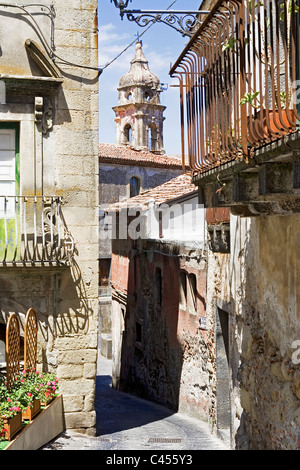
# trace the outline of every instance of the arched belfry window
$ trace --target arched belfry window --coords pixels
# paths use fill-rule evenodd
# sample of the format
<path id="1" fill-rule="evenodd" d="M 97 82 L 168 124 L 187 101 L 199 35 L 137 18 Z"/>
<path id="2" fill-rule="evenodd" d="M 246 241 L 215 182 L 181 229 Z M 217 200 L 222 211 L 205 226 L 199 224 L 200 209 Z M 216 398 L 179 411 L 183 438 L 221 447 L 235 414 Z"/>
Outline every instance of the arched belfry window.
<path id="1" fill-rule="evenodd" d="M 149 127 L 148 132 L 148 147 L 150 151 L 156 151 L 157 149 L 158 136 L 158 132 L 157 127 L 153 124 Z"/>
<path id="2" fill-rule="evenodd" d="M 126 124 L 124 128 L 124 143 L 128 143 L 132 142 L 132 137 L 133 137 L 132 133 L 132 129 L 130 125 L 131 124 Z"/>
<path id="3" fill-rule="evenodd" d="M 140 189 L 141 183 L 140 185 L 140 180 L 139 178 L 134 176 L 130 180 L 130 197 L 134 197 L 138 195 L 140 193 Z"/>

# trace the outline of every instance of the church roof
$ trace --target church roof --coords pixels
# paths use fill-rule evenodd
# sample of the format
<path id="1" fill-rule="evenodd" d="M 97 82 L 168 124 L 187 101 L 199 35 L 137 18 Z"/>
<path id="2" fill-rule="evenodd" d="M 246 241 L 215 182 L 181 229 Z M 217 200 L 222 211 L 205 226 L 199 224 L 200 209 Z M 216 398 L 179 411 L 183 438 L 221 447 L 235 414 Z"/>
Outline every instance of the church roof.
<path id="1" fill-rule="evenodd" d="M 99 143 L 99 163 L 105 163 L 136 166 L 141 166 L 161 168 L 180 170 L 182 169 L 182 165 L 181 160 L 163 155 L 158 155 L 154 153 L 134 150 L 124 145 L 101 143 Z"/>
<path id="2" fill-rule="evenodd" d="M 135 55 L 131 63 L 130 70 L 120 78 L 119 84 L 119 88 L 128 87 L 135 85 L 140 85 L 144 86 L 152 83 L 158 85 L 160 81 L 157 75 L 150 71 L 147 60 L 143 52 L 141 42 L 137 42 L 135 51 Z"/>

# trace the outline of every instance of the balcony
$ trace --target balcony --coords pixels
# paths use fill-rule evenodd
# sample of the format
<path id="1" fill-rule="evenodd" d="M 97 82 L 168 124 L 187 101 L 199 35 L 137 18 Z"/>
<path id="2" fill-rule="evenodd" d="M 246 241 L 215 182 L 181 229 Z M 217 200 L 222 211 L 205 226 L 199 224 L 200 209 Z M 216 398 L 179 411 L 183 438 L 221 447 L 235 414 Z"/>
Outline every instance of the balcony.
<path id="1" fill-rule="evenodd" d="M 25 196 L 0 196 L 0 261 L 1 265 L 15 266 L 20 265 L 68 265 L 73 257 L 75 248 L 73 238 L 67 228 L 62 212 L 62 198 L 54 196 L 49 197 Z"/>
<path id="2" fill-rule="evenodd" d="M 299 150 L 300 71 L 299 64 L 300 38 L 300 20 L 299 3 L 295 0 L 234 0 L 224 1 L 219 0 L 194 35 L 170 71 L 171 76 L 179 78 L 182 133 L 182 154 L 187 153 L 195 184 L 201 186 L 207 180 L 216 185 L 214 190 L 204 196 L 206 205 L 214 207 L 219 205 L 230 206 L 243 203 L 272 202 L 264 196 L 270 192 L 296 196 L 299 192 Z M 283 174 L 281 181 L 278 173 Z"/>

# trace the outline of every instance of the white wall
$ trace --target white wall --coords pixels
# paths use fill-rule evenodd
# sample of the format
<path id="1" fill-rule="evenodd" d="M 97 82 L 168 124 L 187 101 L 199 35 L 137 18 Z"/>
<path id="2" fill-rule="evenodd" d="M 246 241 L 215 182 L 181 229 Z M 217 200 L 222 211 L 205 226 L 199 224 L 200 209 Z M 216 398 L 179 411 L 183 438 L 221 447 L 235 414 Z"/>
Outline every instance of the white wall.
<path id="1" fill-rule="evenodd" d="M 159 213 L 162 213 L 161 232 L 162 238 L 167 241 L 194 242 L 204 246 L 206 239 L 206 232 L 205 209 L 199 205 L 197 195 L 187 201 L 171 205 L 165 204 L 158 206 L 153 203 L 150 204 L 147 218 L 148 228 L 148 237 L 152 239 L 160 238 L 159 221 Z"/>

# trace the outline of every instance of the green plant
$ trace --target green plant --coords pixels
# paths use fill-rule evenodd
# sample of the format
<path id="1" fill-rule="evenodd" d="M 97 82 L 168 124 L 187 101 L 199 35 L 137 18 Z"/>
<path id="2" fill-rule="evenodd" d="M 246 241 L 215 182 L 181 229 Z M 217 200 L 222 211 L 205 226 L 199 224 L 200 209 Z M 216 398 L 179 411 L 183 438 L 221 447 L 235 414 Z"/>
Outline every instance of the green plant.
<path id="1" fill-rule="evenodd" d="M 48 403 L 58 393 L 58 381 L 54 373 L 41 373 L 33 369 L 34 370 L 25 369 L 16 378 L 14 386 L 9 391 L 4 380 L 0 380 L 0 416 L 8 418 L 12 417 L 18 412 L 23 411 L 32 406 L 35 399 Z M 0 423 L 0 439 L 1 437 L 1 421 Z"/>
<path id="2" fill-rule="evenodd" d="M 259 109 L 259 106 L 256 106 L 254 103 L 258 96 L 260 92 L 258 91 L 257 91 L 253 93 L 245 93 L 244 97 L 241 99 L 240 104 L 241 105 L 243 105 L 249 103 L 253 108 L 258 109 Z"/>
<path id="3" fill-rule="evenodd" d="M 234 37 L 229 39 L 223 44 L 222 48 L 222 52 L 226 51 L 227 49 L 231 49 L 233 50 L 235 45 L 237 41 Z"/>
<path id="4" fill-rule="evenodd" d="M 0 416 L 0 441 L 4 441 L 5 439 L 5 434 L 7 431 L 7 430 L 4 426 L 4 422 L 2 418 Z"/>
<path id="5" fill-rule="evenodd" d="M 0 417 L 4 417 L 9 418 L 14 416 L 17 412 L 21 411 L 21 405 L 14 394 L 14 389 L 12 390 L 8 390 L 5 382 L 4 379 L 1 379 L 0 384 Z M 0 424 L 0 429 L 1 427 L 1 422 Z"/>
<path id="6" fill-rule="evenodd" d="M 280 20 L 283 21 L 285 20 L 285 5 L 281 3 L 280 8 L 282 10 L 280 13 Z M 292 12 L 292 4 L 291 0 L 288 1 L 287 10 L 288 14 L 291 14 Z M 299 13 L 299 7 L 295 0 L 294 7 L 295 13 Z"/>
<path id="7" fill-rule="evenodd" d="M 20 375 L 17 379 L 14 391 L 16 399 L 20 401 L 25 408 L 32 405 L 34 399 L 40 400 L 43 402 L 51 400 L 58 391 L 58 381 L 54 373 L 39 373 L 35 368 L 31 370 L 27 369 L 22 371 Z"/>

